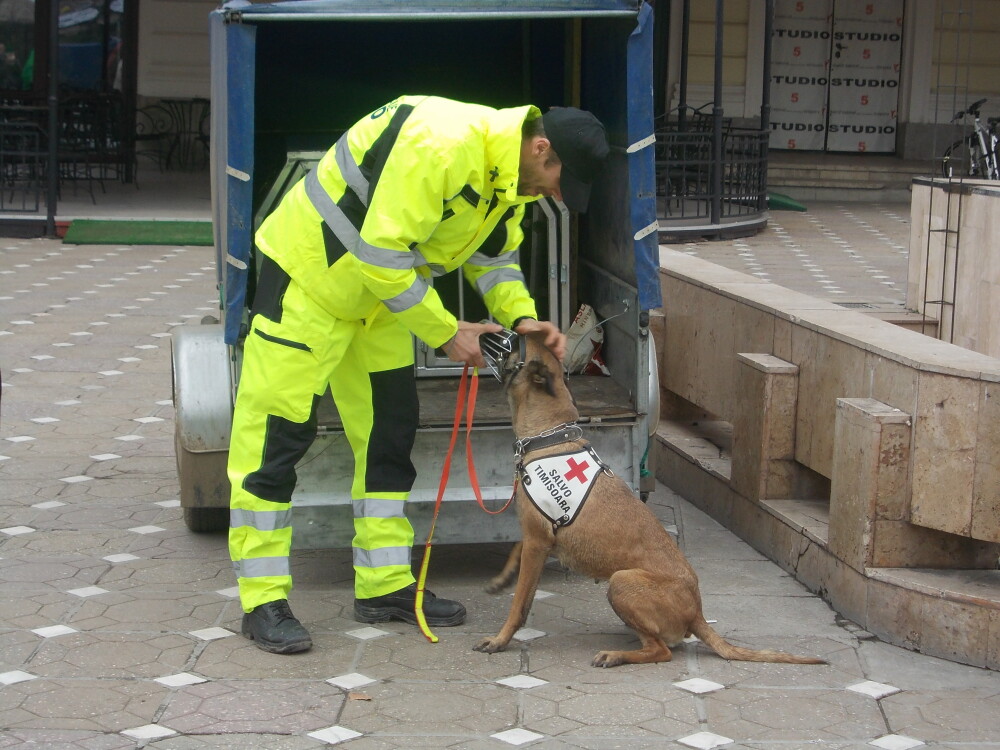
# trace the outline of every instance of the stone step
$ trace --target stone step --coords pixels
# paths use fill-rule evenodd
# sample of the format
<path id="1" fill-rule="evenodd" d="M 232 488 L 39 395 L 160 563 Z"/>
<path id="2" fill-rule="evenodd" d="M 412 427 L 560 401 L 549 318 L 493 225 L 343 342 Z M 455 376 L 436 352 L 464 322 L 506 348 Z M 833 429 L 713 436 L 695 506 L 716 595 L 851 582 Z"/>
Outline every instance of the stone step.
<path id="1" fill-rule="evenodd" d="M 911 182 L 914 177 L 930 174 L 931 165 L 913 161 L 905 161 L 892 156 L 874 155 L 870 156 L 776 152 L 769 153 L 768 176 L 768 188 L 788 194 L 799 200 L 886 201 L 908 201 Z"/>

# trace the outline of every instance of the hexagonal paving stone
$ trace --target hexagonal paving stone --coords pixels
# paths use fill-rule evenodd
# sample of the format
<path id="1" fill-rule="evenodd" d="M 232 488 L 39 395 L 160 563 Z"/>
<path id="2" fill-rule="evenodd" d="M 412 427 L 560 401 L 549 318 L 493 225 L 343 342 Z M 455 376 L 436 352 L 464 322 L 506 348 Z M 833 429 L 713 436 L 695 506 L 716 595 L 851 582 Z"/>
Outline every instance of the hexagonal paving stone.
<path id="1" fill-rule="evenodd" d="M 136 633 L 85 633 L 81 632 L 41 642 L 31 668 L 40 675 L 51 677 L 153 678 L 162 675 L 167 670 L 180 671 L 192 654 L 195 644 L 191 638 L 176 634 Z"/>
<path id="2" fill-rule="evenodd" d="M 213 681 L 191 686 L 175 693 L 159 721 L 179 731 L 201 734 L 208 730 L 214 733 L 284 733 L 301 734 L 329 726 L 331 718 L 339 713 L 344 700 L 342 693 L 334 687 L 321 682 L 273 679 L 265 681 Z"/>

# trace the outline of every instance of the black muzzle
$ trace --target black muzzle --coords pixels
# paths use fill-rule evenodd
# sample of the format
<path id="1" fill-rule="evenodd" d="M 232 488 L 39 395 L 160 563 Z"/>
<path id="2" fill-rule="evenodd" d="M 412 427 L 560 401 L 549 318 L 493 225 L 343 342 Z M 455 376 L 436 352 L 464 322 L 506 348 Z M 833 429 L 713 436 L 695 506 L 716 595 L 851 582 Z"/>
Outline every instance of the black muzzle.
<path id="1" fill-rule="evenodd" d="M 523 367 L 526 355 L 526 338 L 506 328 L 501 331 L 481 334 L 479 338 L 480 346 L 483 356 L 491 371 L 500 383 L 505 383 Z M 517 358 L 514 357 L 515 347 L 518 354 Z"/>

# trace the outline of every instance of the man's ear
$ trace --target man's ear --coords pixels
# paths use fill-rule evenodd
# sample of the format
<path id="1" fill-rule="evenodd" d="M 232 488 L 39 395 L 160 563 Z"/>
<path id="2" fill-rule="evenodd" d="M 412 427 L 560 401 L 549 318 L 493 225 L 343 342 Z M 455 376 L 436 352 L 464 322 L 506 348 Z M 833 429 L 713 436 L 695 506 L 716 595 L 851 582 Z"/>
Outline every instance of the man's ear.
<path id="1" fill-rule="evenodd" d="M 535 136 L 532 145 L 532 154 L 539 157 L 545 157 L 551 149 L 551 142 L 544 136 Z"/>

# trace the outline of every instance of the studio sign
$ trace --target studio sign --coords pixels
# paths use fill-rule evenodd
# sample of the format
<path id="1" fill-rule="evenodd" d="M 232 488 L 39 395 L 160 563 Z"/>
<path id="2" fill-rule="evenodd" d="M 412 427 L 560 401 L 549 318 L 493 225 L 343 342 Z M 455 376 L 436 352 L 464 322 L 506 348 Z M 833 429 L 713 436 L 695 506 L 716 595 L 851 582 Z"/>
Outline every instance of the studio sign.
<path id="1" fill-rule="evenodd" d="M 882 126 L 870 125 L 859 125 L 811 123 L 772 122 L 771 127 L 773 131 L 818 132 L 860 134 L 890 134 L 895 133 L 895 127 L 891 125 Z"/>
<path id="2" fill-rule="evenodd" d="M 844 32 L 840 31 L 832 32 L 828 30 L 817 31 L 790 29 L 775 29 L 775 35 L 780 38 L 801 39 L 817 39 L 843 41 L 893 42 L 901 41 L 901 35 L 896 33 L 858 32 Z"/>
<path id="3" fill-rule="evenodd" d="M 772 76 L 773 83 L 780 85 L 812 85 L 823 86 L 827 85 L 849 87 L 887 88 L 897 88 L 899 84 L 898 80 L 894 79 L 833 78 L 800 76 L 778 76 Z"/>

